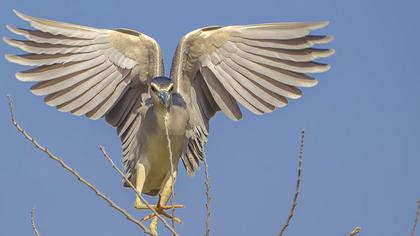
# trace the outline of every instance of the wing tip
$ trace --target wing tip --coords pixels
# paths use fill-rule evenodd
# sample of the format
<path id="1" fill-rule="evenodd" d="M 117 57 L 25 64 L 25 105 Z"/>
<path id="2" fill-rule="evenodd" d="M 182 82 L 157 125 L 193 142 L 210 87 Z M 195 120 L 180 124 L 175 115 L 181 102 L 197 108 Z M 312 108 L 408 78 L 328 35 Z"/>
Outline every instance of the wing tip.
<path id="1" fill-rule="evenodd" d="M 234 121 L 238 121 L 242 119 L 242 112 L 240 112 L 237 114 L 232 113 L 230 112 L 226 112 L 222 111 L 230 120 Z"/>
<path id="2" fill-rule="evenodd" d="M 317 79 L 313 79 L 313 80 L 308 81 L 303 85 L 301 86 L 304 87 L 310 88 L 312 87 L 316 87 L 314 86 L 318 85 L 319 81 Z"/>
<path id="3" fill-rule="evenodd" d="M 4 36 L 3 38 L 2 36 L 2 40 L 7 44 L 11 46 L 14 46 L 12 45 L 11 45 L 12 39 Z"/>
<path id="4" fill-rule="evenodd" d="M 314 30 L 322 29 L 323 28 L 329 25 L 330 22 L 328 21 L 319 21 L 315 22 L 309 23 L 309 29 Z"/>
<path id="5" fill-rule="evenodd" d="M 37 96 L 41 96 L 46 95 L 46 94 L 39 91 L 40 90 L 33 87 L 37 84 L 33 85 L 30 89 L 30 92 L 35 95 Z M 46 98 L 48 97 L 45 97 L 44 100 L 45 103 L 50 106 L 57 106 L 52 104 L 51 105 L 50 101 L 47 101 Z"/>
<path id="6" fill-rule="evenodd" d="M 85 116 L 91 120 L 98 120 L 102 118 L 103 116 L 94 115 L 90 115 L 86 114 Z"/>
<path id="7" fill-rule="evenodd" d="M 3 37 L 2 39 L 7 45 L 18 48 L 21 48 L 21 44 L 22 44 L 20 40 L 18 40 L 6 37 Z"/>
<path id="8" fill-rule="evenodd" d="M 326 64 L 325 68 L 325 72 L 331 69 L 331 65 L 330 64 Z"/>
<path id="9" fill-rule="evenodd" d="M 319 23 L 317 24 L 321 26 L 321 28 L 328 26 L 330 23 L 330 21 L 326 20 L 322 21 L 316 22 Z"/>
<path id="10" fill-rule="evenodd" d="M 326 58 L 331 56 L 335 53 L 335 49 L 331 49 L 332 48 L 328 49 L 322 49 L 313 51 L 313 56 L 312 60 L 314 60 L 318 58 Z"/>
<path id="11" fill-rule="evenodd" d="M 287 97 L 287 98 L 295 100 L 300 99 L 303 95 L 302 91 L 298 92 L 300 93 L 295 93 L 291 94 L 288 96 Z"/>
<path id="12" fill-rule="evenodd" d="M 31 19 L 32 18 L 27 15 L 15 9 L 11 10 L 15 13 L 14 14 L 20 18 L 25 21 L 30 21 Z"/>
<path id="13" fill-rule="evenodd" d="M 15 75 L 15 76 L 19 81 L 26 82 L 30 82 L 35 80 L 31 80 L 31 78 L 26 75 L 28 74 L 21 72 L 17 72 Z"/>
<path id="14" fill-rule="evenodd" d="M 319 64 L 315 70 L 309 73 L 323 73 L 329 71 L 331 69 L 331 65 L 328 64 L 318 63 Z M 312 82 L 314 83 L 310 82 L 312 83 L 308 83 L 311 84 L 315 83 L 314 84 L 313 86 L 309 86 L 307 87 L 312 87 L 316 85 L 317 85 L 318 82 Z"/>
<path id="15" fill-rule="evenodd" d="M 194 177 L 195 175 L 195 171 L 193 170 L 191 170 L 186 167 L 185 168 L 187 171 L 188 176 L 190 177 Z"/>
<path id="16" fill-rule="evenodd" d="M 5 54 L 4 57 L 6 60 L 10 62 L 20 64 L 17 62 L 18 56 L 10 54 Z"/>
<path id="17" fill-rule="evenodd" d="M 21 72 L 17 72 L 16 74 L 15 72 L 15 76 L 18 80 L 22 81 L 26 81 L 26 80 L 22 74 Z"/>
<path id="18" fill-rule="evenodd" d="M 16 34 L 15 30 L 16 32 L 16 28 L 15 27 L 8 24 L 6 24 L 5 27 L 11 32 Z"/>
<path id="19" fill-rule="evenodd" d="M 334 36 L 330 35 L 309 35 L 308 37 L 311 42 L 311 46 L 315 45 L 316 44 L 326 44 L 334 40 Z"/>

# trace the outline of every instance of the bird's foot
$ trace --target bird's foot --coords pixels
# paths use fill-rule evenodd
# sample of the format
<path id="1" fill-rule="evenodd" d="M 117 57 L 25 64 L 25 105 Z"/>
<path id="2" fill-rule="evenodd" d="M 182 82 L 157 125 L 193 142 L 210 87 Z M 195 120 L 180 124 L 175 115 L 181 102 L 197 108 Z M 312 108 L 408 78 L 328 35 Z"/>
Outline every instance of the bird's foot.
<path id="1" fill-rule="evenodd" d="M 159 205 L 148 205 L 151 207 L 160 215 L 162 215 L 170 219 L 179 224 L 180 223 L 182 222 L 181 219 L 180 219 L 165 212 L 165 210 L 175 209 L 179 208 L 183 208 L 186 206 L 177 204 L 171 205 L 164 205 L 162 206 L 158 204 Z M 157 217 L 156 213 L 152 213 L 142 218 L 142 221 L 146 221 L 153 218 L 151 225 L 151 227 L 153 223 L 155 218 L 157 218 Z M 136 208 L 139 209 L 148 209 L 150 208 L 144 205 L 142 205 L 137 208 L 137 205 Z"/>
<path id="2" fill-rule="evenodd" d="M 137 195 L 136 197 L 135 203 L 134 207 L 137 209 L 148 209 L 152 208 L 153 209 L 160 215 L 162 215 L 170 219 L 172 219 L 177 223 L 181 223 L 181 221 L 180 219 L 176 217 L 171 217 L 173 216 L 169 214 L 164 211 L 165 210 L 175 209 L 179 208 L 183 208 L 186 206 L 178 204 L 168 205 L 162 205 L 158 203 L 157 205 L 151 205 L 147 206 L 147 205 L 142 203 L 140 198 Z M 143 218 L 142 220 L 145 221 L 149 220 L 149 219 L 157 217 L 155 213 L 154 212 L 144 217 Z M 153 220 L 152 223 L 153 225 Z"/>
<path id="3" fill-rule="evenodd" d="M 158 211 L 159 207 L 162 210 L 167 210 L 175 208 L 176 209 L 180 208 L 184 208 L 186 206 L 178 204 L 171 205 L 159 206 L 150 204 L 149 206 L 157 211 Z M 142 205 L 135 204 L 135 208 L 138 209 L 150 209 L 147 205 L 141 204 Z"/>

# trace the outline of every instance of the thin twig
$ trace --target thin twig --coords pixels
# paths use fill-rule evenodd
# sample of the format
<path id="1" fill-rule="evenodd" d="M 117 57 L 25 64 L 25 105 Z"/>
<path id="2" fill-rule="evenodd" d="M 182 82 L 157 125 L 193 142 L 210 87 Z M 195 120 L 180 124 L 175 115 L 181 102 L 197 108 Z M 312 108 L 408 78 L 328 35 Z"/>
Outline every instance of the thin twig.
<path id="1" fill-rule="evenodd" d="M 171 213 L 172 215 L 172 226 L 175 230 L 175 206 L 174 208 L 175 195 L 176 195 L 174 187 L 175 185 L 176 179 L 174 175 L 174 170 L 173 155 L 172 151 L 171 142 L 169 134 L 168 125 L 168 118 L 169 114 L 166 114 L 164 118 L 164 122 L 166 134 L 168 149 L 169 153 L 170 167 L 172 181 L 171 188 L 171 192 L 172 192 L 170 200 L 171 201 L 172 209 Z"/>
<path id="2" fill-rule="evenodd" d="M 35 221 L 35 208 L 32 208 L 31 213 L 31 223 L 33 231 L 35 236 L 41 236 L 37 228 Z"/>
<path id="3" fill-rule="evenodd" d="M 292 206 L 286 221 L 283 225 L 279 234 L 277 235 L 282 236 L 288 226 L 289 226 L 292 219 L 293 218 L 295 209 L 297 205 L 298 198 L 300 191 L 301 178 L 302 168 L 303 154 L 304 142 L 304 138 L 305 132 L 302 128 L 301 135 L 300 150 L 299 155 L 298 168 L 298 172 L 295 190 Z"/>
<path id="4" fill-rule="evenodd" d="M 99 190 L 91 183 L 82 177 L 78 172 L 63 161 L 62 159 L 51 152 L 45 147 L 43 146 L 28 133 L 22 127 L 16 120 L 14 112 L 13 105 L 12 97 L 9 95 L 7 95 L 9 108 L 12 122 L 16 129 L 28 140 L 39 150 L 47 154 L 49 158 L 57 162 L 66 170 L 74 176 L 82 183 L 95 192 L 95 194 L 109 204 L 113 208 L 125 216 L 128 220 L 132 222 L 142 229 L 146 234 L 152 235 L 149 229 L 139 221 L 132 216 L 124 209 L 115 203 L 108 197 Z"/>
<path id="5" fill-rule="evenodd" d="M 362 228 L 360 226 L 356 226 L 352 231 L 349 236 L 355 236 L 359 233 L 361 232 Z"/>
<path id="6" fill-rule="evenodd" d="M 420 198 L 417 202 L 417 206 L 415 218 L 414 223 L 412 227 L 412 232 L 411 230 L 410 236 L 414 236 L 416 231 L 416 228 L 419 221 L 420 209 Z"/>
<path id="7" fill-rule="evenodd" d="M 203 161 L 205 169 L 205 175 L 206 199 L 206 210 L 207 212 L 205 224 L 205 236 L 209 236 L 210 234 L 210 225 L 211 207 L 211 203 L 210 186 L 208 166 L 205 155 L 203 158 Z"/>
<path id="8" fill-rule="evenodd" d="M 135 187 L 124 174 L 115 164 L 112 159 L 106 151 L 104 147 L 102 146 L 100 146 L 100 151 L 101 151 L 103 155 L 112 166 L 124 179 L 129 185 L 130 187 L 147 207 L 160 219 L 167 229 L 169 229 L 174 235 L 178 235 L 176 231 L 171 227 L 163 217 L 161 217 L 159 213 L 152 207 Z"/>

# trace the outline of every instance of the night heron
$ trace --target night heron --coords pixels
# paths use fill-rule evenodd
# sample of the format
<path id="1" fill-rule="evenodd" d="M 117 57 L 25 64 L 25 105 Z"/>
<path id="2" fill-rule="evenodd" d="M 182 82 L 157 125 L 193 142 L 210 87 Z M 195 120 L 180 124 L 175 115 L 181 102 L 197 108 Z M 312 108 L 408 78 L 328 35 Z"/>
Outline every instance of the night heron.
<path id="1" fill-rule="evenodd" d="M 29 53 L 22 55 L 5 55 L 10 62 L 36 67 L 16 74 L 18 80 L 35 83 L 30 91 L 36 95 L 45 97 L 45 103 L 63 112 L 69 112 L 75 115 L 84 115 L 93 120 L 104 117 L 108 123 L 116 128 L 122 142 L 124 164 L 129 181 L 142 193 L 154 196 L 159 194 L 159 199 L 155 207 L 159 213 L 168 216 L 164 211 L 171 196 L 178 163 L 181 158 L 188 174 L 192 175 L 204 157 L 204 146 L 207 140 L 210 119 L 217 111 L 221 111 L 232 120 L 239 120 L 242 116 L 238 103 L 255 114 L 263 114 L 287 105 L 289 99 L 296 99 L 302 96 L 301 87 L 313 87 L 318 82 L 306 73 L 326 72 L 331 66 L 313 61 L 333 54 L 335 50 L 312 48 L 316 44 L 328 43 L 333 37 L 309 35 L 311 31 L 323 28 L 328 22 L 304 23 L 278 23 L 201 28 L 186 34 L 179 42 L 173 61 L 170 78 L 165 77 L 161 50 L 156 41 L 145 34 L 127 29 L 99 29 L 31 17 L 15 11 L 18 16 L 32 26 L 34 30 L 18 28 L 7 26 L 10 31 L 25 38 L 21 40 L 3 38 L 6 43 Z M 138 196 L 135 202 L 135 208 L 144 208 Z"/>

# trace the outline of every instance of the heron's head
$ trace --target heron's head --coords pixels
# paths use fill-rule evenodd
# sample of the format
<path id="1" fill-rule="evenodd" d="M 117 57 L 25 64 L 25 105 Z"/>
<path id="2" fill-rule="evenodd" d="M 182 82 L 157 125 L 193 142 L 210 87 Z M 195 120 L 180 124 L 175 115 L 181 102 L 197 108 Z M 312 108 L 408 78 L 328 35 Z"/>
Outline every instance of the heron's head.
<path id="1" fill-rule="evenodd" d="M 174 86 L 173 82 L 170 78 L 164 77 L 154 77 L 150 82 L 150 94 L 154 105 L 168 109 L 171 103 L 172 99 L 173 88 Z"/>

